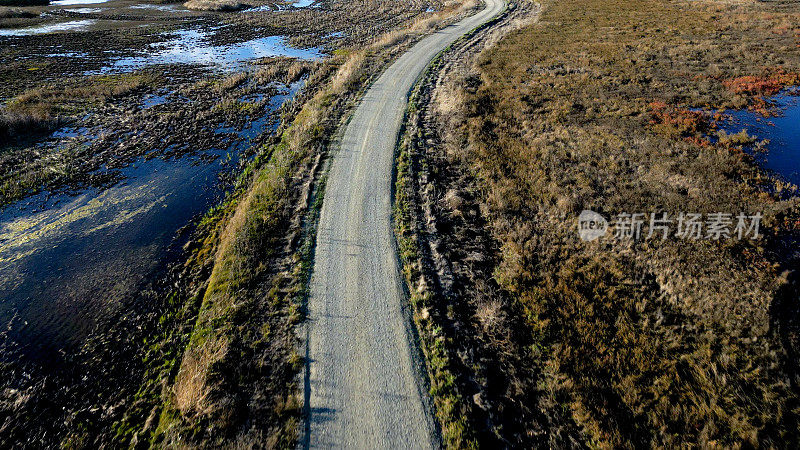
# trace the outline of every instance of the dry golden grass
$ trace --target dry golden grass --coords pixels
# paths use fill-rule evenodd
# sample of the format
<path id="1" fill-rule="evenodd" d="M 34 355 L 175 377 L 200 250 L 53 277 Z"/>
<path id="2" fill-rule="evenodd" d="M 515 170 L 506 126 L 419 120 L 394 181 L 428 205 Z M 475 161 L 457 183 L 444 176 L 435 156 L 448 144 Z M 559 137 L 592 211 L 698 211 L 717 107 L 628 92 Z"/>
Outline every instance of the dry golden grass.
<path id="1" fill-rule="evenodd" d="M 219 361 L 227 352 L 226 341 L 213 341 L 217 348 L 213 349 L 207 346 L 195 347 L 183 357 L 183 363 L 175 381 L 175 404 L 182 414 L 189 416 L 207 414 L 211 413 L 211 406 L 208 401 L 209 389 L 206 370 L 204 368 L 210 367 L 213 363 Z"/>
<path id="2" fill-rule="evenodd" d="M 223 92 L 232 90 L 238 87 L 248 79 L 248 75 L 243 72 L 239 72 L 224 78 L 217 83 L 215 87 L 219 92 Z M 267 67 L 271 68 L 276 66 L 272 64 Z"/>
<path id="3" fill-rule="evenodd" d="M 199 11 L 236 11 L 251 7 L 251 4 L 240 2 L 236 0 L 190 0 L 183 4 L 187 9 Z"/>
<path id="4" fill-rule="evenodd" d="M 798 203 L 764 191 L 791 192 L 753 167 L 742 146 L 751 142 L 750 136 L 725 136 L 721 143 L 710 143 L 705 115 L 692 112 L 691 108 L 762 108 L 762 96 L 796 83 L 800 64 L 800 6 L 784 2 L 555 0 L 547 2 L 539 23 L 512 34 L 484 53 L 475 71 L 442 87 L 435 106 L 450 136 L 446 164 L 475 175 L 483 210 L 499 250 L 493 279 L 522 310 L 526 330 L 534 339 L 520 385 L 536 387 L 535 402 L 524 405 L 527 437 L 507 436 L 518 445 L 625 447 L 679 447 L 796 446 L 798 441 L 797 329 L 784 298 L 797 298 L 797 284 L 786 276 L 797 265 L 783 245 L 797 240 Z M 758 241 L 580 242 L 574 225 L 582 208 L 605 213 L 679 211 L 764 212 L 765 239 Z M 502 316 L 489 302 L 476 310 L 475 321 L 483 327 Z"/>

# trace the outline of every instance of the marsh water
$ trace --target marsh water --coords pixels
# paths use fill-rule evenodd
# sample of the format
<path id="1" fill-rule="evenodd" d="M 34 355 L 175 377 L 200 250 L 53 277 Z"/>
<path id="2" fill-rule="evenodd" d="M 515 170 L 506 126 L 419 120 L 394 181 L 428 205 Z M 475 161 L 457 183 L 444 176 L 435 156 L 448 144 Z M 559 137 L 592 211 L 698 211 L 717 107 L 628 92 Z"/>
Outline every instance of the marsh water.
<path id="1" fill-rule="evenodd" d="M 766 145 L 766 151 L 753 154 L 758 164 L 792 184 L 800 185 L 800 96 L 798 91 L 788 91 L 770 99 L 776 104 L 777 117 L 763 117 L 754 111 L 727 111 L 726 115 L 730 115 L 730 120 L 722 126 L 729 132 L 734 133 L 745 130 L 751 135 L 760 140 L 766 139 L 770 142 Z"/>
<path id="2" fill-rule="evenodd" d="M 76 20 L 51 24 L 47 24 L 17 29 L 0 29 L 0 36 L 26 36 L 59 32 L 65 32 L 85 29 L 98 22 L 94 19 L 84 19 L 82 20 Z"/>
<path id="3" fill-rule="evenodd" d="M 224 196 L 226 185 L 219 179 L 230 172 L 256 137 L 277 127 L 274 112 L 303 86 L 301 81 L 280 88 L 276 96 L 271 89 L 243 101 L 266 105 L 239 127 L 223 125 L 216 130 L 228 143 L 222 148 L 203 149 L 172 157 L 140 158 L 114 173 L 117 183 L 101 188 L 84 188 L 76 192 L 44 192 L 0 208 L 0 349 L 13 348 L 38 359 L 79 346 L 84 339 L 125 308 L 140 292 L 153 288 L 155 279 L 162 278 L 168 265 L 176 259 L 189 236 L 192 224 Z M 54 35 L 57 43 L 67 43 L 71 37 L 95 30 L 153 30 L 153 40 L 135 48 L 94 48 L 65 50 L 62 45 L 33 45 L 23 54 L 69 61 L 97 61 L 93 68 L 83 74 L 129 72 L 157 65 L 195 65 L 217 73 L 243 70 L 254 59 L 277 56 L 311 60 L 322 57 L 320 50 L 289 47 L 284 36 L 272 36 L 218 39 L 226 26 L 196 20 L 196 14 L 179 4 L 151 4 L 136 0 L 57 0 L 40 9 L 44 23 L 12 29 L 0 29 L 0 45 L 25 46 L 29 36 Z M 40 145 L 60 145 L 60 141 L 98 132 L 76 126 L 56 130 Z M 166 91 L 143 95 L 139 108 L 146 109 L 182 100 Z M 149 20 L 129 21 L 126 14 L 139 12 Z M 313 1 L 301 0 L 294 7 L 310 6 Z M 172 23 L 166 30 L 158 24 Z"/>
<path id="4" fill-rule="evenodd" d="M 219 158 L 207 164 L 195 155 L 174 161 L 158 159 L 140 160 L 123 170 L 124 180 L 107 189 L 88 189 L 76 195 L 61 194 L 51 198 L 45 193 L 5 208 L 0 215 L 0 288 L 3 292 L 0 315 L 7 324 L 10 339 L 35 352 L 53 350 L 76 343 L 134 292 L 142 288 L 151 274 L 168 259 L 168 252 L 179 228 L 189 223 L 192 217 L 211 205 L 217 196 L 216 175 L 220 168 Z"/>
<path id="5" fill-rule="evenodd" d="M 321 57 L 321 53 L 316 49 L 297 49 L 286 45 L 284 36 L 268 36 L 237 43 L 225 45 L 214 45 L 209 43 L 210 31 L 198 29 L 186 29 L 172 33 L 169 40 L 151 45 L 148 51 L 140 56 L 113 58 L 111 63 L 103 68 L 99 72 L 123 72 L 160 64 L 195 64 L 219 67 L 229 71 L 239 68 L 241 63 L 260 58 L 279 56 L 306 59 L 316 59 Z"/>
<path id="6" fill-rule="evenodd" d="M 204 150 L 173 158 L 140 158 L 116 173 L 119 182 L 104 188 L 89 188 L 76 192 L 44 192 L 0 209 L 0 317 L 0 331 L 5 331 L 5 345 L 12 345 L 30 357 L 39 358 L 76 346 L 97 327 L 112 317 L 143 289 L 150 289 L 154 280 L 179 253 L 188 236 L 185 230 L 224 195 L 225 187 L 219 176 L 231 170 L 230 162 L 236 163 L 255 138 L 265 132 L 272 132 L 277 125 L 274 112 L 301 88 L 303 81 L 298 81 L 269 97 L 262 111 L 252 116 L 243 127 L 222 127 L 216 131 L 231 137 L 226 148 Z M 165 93 L 155 93 L 141 98 L 141 108 L 151 108 L 177 99 Z M 68 138 L 86 133 L 84 129 L 64 128 L 52 134 L 51 139 Z M 265 94 L 241 101 L 264 102 Z"/>

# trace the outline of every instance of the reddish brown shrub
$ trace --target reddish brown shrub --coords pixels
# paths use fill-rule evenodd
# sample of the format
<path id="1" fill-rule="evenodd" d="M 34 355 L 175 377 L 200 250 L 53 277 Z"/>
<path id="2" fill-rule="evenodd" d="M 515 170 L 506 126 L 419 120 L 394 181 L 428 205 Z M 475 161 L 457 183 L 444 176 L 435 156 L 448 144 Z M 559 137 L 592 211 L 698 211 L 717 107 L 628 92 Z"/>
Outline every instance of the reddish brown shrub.
<path id="1" fill-rule="evenodd" d="M 781 69 L 766 75 L 760 76 L 744 76 L 726 80 L 722 83 L 727 89 L 735 93 L 756 96 L 771 96 L 776 94 L 786 87 L 800 84 L 800 72 L 787 72 Z"/>

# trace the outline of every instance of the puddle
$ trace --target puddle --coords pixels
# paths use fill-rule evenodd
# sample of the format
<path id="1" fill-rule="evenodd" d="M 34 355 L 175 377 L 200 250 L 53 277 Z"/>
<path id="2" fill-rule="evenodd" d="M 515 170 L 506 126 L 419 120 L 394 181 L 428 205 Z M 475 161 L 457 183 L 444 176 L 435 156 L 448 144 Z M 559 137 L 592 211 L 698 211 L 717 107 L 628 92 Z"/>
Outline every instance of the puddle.
<path id="1" fill-rule="evenodd" d="M 779 117 L 765 118 L 752 111 L 725 111 L 731 117 L 730 121 L 722 124 L 721 128 L 730 134 L 737 133 L 744 129 L 759 140 L 768 139 L 769 143 L 765 152 L 758 152 L 754 156 L 757 163 L 795 185 L 800 185 L 800 97 L 787 92 L 772 98 L 777 104 L 781 112 Z"/>
<path id="2" fill-rule="evenodd" d="M 68 11 L 72 12 L 83 13 L 85 14 L 102 12 L 105 9 L 101 8 L 75 8 L 73 9 L 69 9 Z"/>
<path id="3" fill-rule="evenodd" d="M 137 5 L 132 5 L 128 8 L 135 9 L 141 9 L 163 11 L 174 11 L 178 9 L 178 5 L 170 4 L 166 5 L 154 4 L 135 4 Z"/>
<path id="4" fill-rule="evenodd" d="M 242 96 L 238 99 L 240 102 L 251 103 L 257 103 L 263 100 L 266 96 L 265 94 L 249 94 L 247 95 Z"/>
<path id="5" fill-rule="evenodd" d="M 54 52 L 41 53 L 35 52 L 31 52 L 31 54 L 18 58 L 20 59 L 29 59 L 33 57 L 59 58 L 89 58 L 89 54 L 80 52 L 60 52 L 52 51 Z"/>
<path id="6" fill-rule="evenodd" d="M 264 5 L 253 8 L 246 9 L 241 11 L 242 13 L 261 12 L 280 10 L 280 8 L 275 8 L 268 4 Z"/>
<path id="7" fill-rule="evenodd" d="M 21 344 L 28 356 L 45 358 L 52 352 L 80 344 L 89 333 L 101 326 L 130 301 L 147 299 L 147 289 L 169 261 L 174 260 L 184 242 L 178 232 L 219 201 L 224 193 L 218 177 L 227 170 L 226 161 L 237 161 L 252 139 L 264 131 L 274 129 L 272 112 L 293 95 L 303 84 L 298 82 L 277 95 L 262 98 L 264 105 L 263 114 L 232 134 L 228 148 L 202 151 L 197 154 L 168 159 L 140 159 L 121 170 L 122 181 L 105 189 L 86 189 L 77 194 L 40 194 L 0 209 L 0 312 L 0 329 L 7 330 L 5 339 Z M 83 129 L 66 127 L 58 130 L 59 136 L 67 138 L 81 134 Z M 162 101 L 162 95 L 143 99 L 145 103 Z"/>
<path id="8" fill-rule="evenodd" d="M 148 109 L 155 106 L 167 103 L 170 101 L 166 95 L 160 95 L 150 94 L 143 99 L 142 106 L 143 109 Z"/>
<path id="9" fill-rule="evenodd" d="M 230 71 L 240 67 L 241 63 L 260 58 L 276 56 L 284 56 L 302 59 L 317 59 L 322 57 L 322 53 L 316 48 L 306 49 L 298 49 L 290 47 L 285 44 L 285 38 L 281 36 L 270 36 L 228 45 L 213 45 L 208 42 L 209 33 L 201 30 L 184 30 L 173 33 L 174 38 L 164 42 L 151 45 L 153 52 L 142 56 L 126 57 L 114 60 L 110 65 L 100 70 L 101 73 L 133 71 L 148 66 L 164 64 L 194 64 L 219 67 L 226 71 Z"/>
<path id="10" fill-rule="evenodd" d="M 306 75 L 304 77 L 288 86 L 283 85 L 281 89 L 279 89 L 279 93 L 270 98 L 270 102 L 269 107 L 272 110 L 277 109 L 287 101 L 294 97 L 299 90 L 304 86 L 307 79 Z"/>
<path id="11" fill-rule="evenodd" d="M 299 0 L 293 3 L 292 2 L 292 7 L 297 8 L 303 8 L 308 7 L 312 5 L 317 1 L 315 0 Z"/>
<path id="12" fill-rule="evenodd" d="M 81 20 L 36 26 L 32 27 L 17 29 L 0 29 L 0 36 L 25 36 L 52 33 L 60 32 L 77 31 L 87 28 L 97 22 L 93 19 L 84 19 L 86 20 Z"/>

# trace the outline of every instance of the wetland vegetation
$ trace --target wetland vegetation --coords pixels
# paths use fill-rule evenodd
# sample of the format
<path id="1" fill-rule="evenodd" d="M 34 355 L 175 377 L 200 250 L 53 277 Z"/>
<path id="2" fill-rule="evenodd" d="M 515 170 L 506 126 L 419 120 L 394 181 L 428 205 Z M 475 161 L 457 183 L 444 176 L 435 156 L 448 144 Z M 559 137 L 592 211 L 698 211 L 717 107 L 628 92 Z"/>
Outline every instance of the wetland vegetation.
<path id="1" fill-rule="evenodd" d="M 442 440 L 445 447 L 797 447 L 800 440 L 798 281 L 800 210 L 797 195 L 797 89 L 800 84 L 800 7 L 796 2 L 743 0 L 547 0 L 511 2 L 501 18 L 443 52 L 416 88 L 398 155 L 395 215 L 398 241 Z M 471 13 L 478 2 L 423 0 L 398 2 L 376 0 L 266 1 L 0 0 L 0 360 L 0 447 L 294 447 L 301 431 L 303 358 L 297 328 L 302 323 L 328 161 L 357 100 L 383 68 L 422 36 Z M 762 238 L 757 240 L 581 241 L 576 230 L 577 216 L 586 208 L 610 217 L 621 212 L 762 213 Z"/>
<path id="2" fill-rule="evenodd" d="M 543 1 L 541 15 L 511 23 L 496 44 L 470 57 L 469 51 L 444 58 L 443 74 L 431 78 L 411 122 L 400 161 L 398 229 L 421 328 L 431 330 L 430 363 L 447 376 L 441 392 L 468 438 L 492 445 L 623 448 L 658 447 L 795 447 L 798 442 L 798 223 L 800 211 L 792 176 L 798 154 L 795 120 L 776 121 L 789 129 L 766 134 L 771 116 L 797 117 L 776 94 L 792 95 L 800 80 L 800 10 L 796 2 L 646 0 L 642 1 Z M 621 212 L 763 212 L 761 240 L 580 240 L 577 230 L 578 215 L 586 208 L 611 217 Z M 772 152 L 788 163 L 767 168 L 758 164 Z M 748 109 L 749 125 L 730 122 Z"/>
<path id="3" fill-rule="evenodd" d="M 412 6 L 381 2 L 326 2 L 315 8 L 274 5 L 238 13 L 198 13 L 180 9 L 129 8 L 129 2 L 110 1 L 92 10 L 53 11 L 30 22 L 47 24 L 77 18 L 94 21 L 79 29 L 1 37 L 3 212 L 0 280 L 6 293 L 2 307 L 0 413 L 0 444 L 8 445 L 86 447 L 115 446 L 215 445 L 225 441 L 246 445 L 288 446 L 296 437 L 299 413 L 295 379 L 299 361 L 295 331 L 308 263 L 308 236 L 302 232 L 321 165 L 334 131 L 360 91 L 378 70 L 419 36 L 466 12 L 457 4 L 414 2 Z M 169 59 L 185 48 L 170 41 L 188 35 L 203 57 Z M 268 38 L 269 46 L 259 51 L 255 41 Z M 13 30 L 33 26 L 13 23 Z"/>

